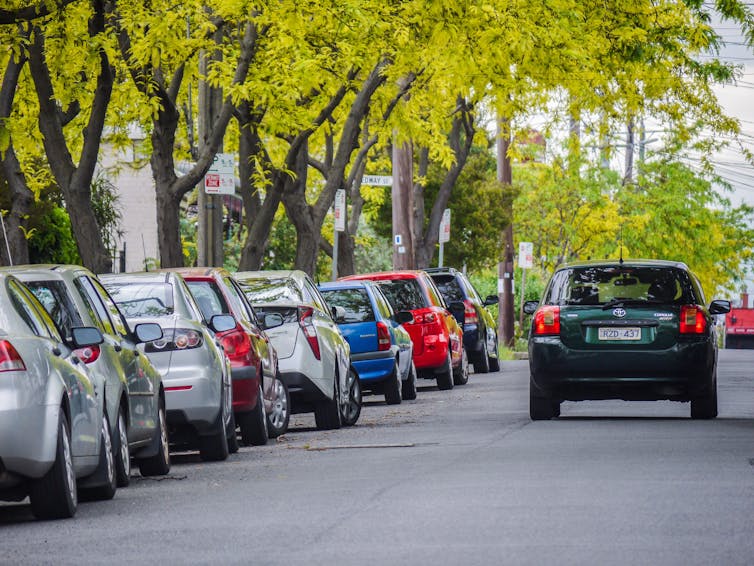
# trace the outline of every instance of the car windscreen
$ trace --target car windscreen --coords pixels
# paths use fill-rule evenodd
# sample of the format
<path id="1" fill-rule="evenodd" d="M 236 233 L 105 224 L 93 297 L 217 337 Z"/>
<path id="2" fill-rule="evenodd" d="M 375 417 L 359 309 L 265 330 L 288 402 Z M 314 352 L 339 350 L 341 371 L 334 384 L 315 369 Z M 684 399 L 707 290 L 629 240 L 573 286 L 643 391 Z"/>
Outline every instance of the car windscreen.
<path id="1" fill-rule="evenodd" d="M 105 285 L 111 296 L 118 305 L 123 313 L 127 318 L 138 317 L 157 317 L 171 315 L 174 311 L 173 289 L 169 283 L 152 283 L 130 282 L 126 283 L 108 282 Z"/>
<path id="2" fill-rule="evenodd" d="M 261 278 L 257 279 L 236 279 L 251 304 L 298 303 L 305 302 L 301 291 L 296 285 L 294 281 L 289 278 Z"/>
<path id="3" fill-rule="evenodd" d="M 348 323 L 353 323 L 370 322 L 375 320 L 374 312 L 367 292 L 363 289 L 340 289 L 336 290 L 320 290 L 328 305 L 333 306 L 341 306 L 345 311 L 345 319 L 337 322 Z"/>
<path id="4" fill-rule="evenodd" d="M 71 327 L 84 326 L 81 316 L 71 299 L 66 289 L 64 282 L 59 280 L 51 280 L 49 281 L 30 281 L 25 283 L 43 306 L 52 319 L 60 333 L 67 338 L 70 338 Z"/>
<path id="5" fill-rule="evenodd" d="M 554 274 L 545 296 L 544 303 L 554 305 L 603 305 L 620 301 L 654 304 L 689 304 L 697 302 L 691 279 L 686 271 L 678 268 L 666 266 L 633 266 L 629 265 L 611 266 L 590 266 L 567 268 L 559 271 Z"/>
<path id="6" fill-rule="evenodd" d="M 432 275 L 432 278 L 446 302 L 448 303 L 465 300 L 464 292 L 455 276 L 451 275 Z"/>
<path id="7" fill-rule="evenodd" d="M 423 294 L 420 286 L 417 280 L 413 279 L 395 279 L 393 280 L 381 280 L 377 282 L 395 312 L 413 310 L 427 307 L 427 302 Z"/>

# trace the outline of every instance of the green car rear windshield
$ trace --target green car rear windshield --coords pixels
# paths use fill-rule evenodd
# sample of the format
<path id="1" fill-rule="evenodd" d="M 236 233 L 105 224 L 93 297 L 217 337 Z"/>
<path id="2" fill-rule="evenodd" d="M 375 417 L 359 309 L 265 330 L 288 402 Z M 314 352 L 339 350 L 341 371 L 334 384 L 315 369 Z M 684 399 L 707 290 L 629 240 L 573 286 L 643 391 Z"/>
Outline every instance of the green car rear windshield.
<path id="1" fill-rule="evenodd" d="M 565 306 L 570 305 L 604 305 L 616 301 L 646 302 L 650 304 L 695 304 L 700 302 L 696 297 L 693 284 L 687 272 L 679 268 L 667 266 L 647 266 L 615 265 L 595 266 L 590 265 L 563 269 L 555 273 L 546 292 L 544 304 Z"/>

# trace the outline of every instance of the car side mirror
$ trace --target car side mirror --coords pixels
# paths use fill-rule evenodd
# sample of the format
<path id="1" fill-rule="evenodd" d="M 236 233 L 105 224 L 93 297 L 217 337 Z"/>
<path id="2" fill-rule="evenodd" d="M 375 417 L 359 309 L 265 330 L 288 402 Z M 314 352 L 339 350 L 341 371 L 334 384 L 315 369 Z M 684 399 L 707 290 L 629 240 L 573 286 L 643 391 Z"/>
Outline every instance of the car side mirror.
<path id="1" fill-rule="evenodd" d="M 465 318 L 465 306 L 463 302 L 459 301 L 454 301 L 449 304 L 449 309 L 451 313 L 462 326 Z"/>
<path id="2" fill-rule="evenodd" d="M 134 330 L 134 334 L 138 341 L 138 342 L 143 343 L 155 341 L 161 339 L 163 336 L 163 332 L 161 326 L 156 323 L 140 323 L 135 326 Z"/>
<path id="3" fill-rule="evenodd" d="M 710 305 L 708 310 L 711 315 L 715 315 L 728 313 L 731 309 L 731 305 L 730 301 L 726 300 L 713 300 Z"/>
<path id="4" fill-rule="evenodd" d="M 499 303 L 499 299 L 498 295 L 488 295 L 484 301 L 483 306 L 488 306 Z"/>
<path id="5" fill-rule="evenodd" d="M 526 314 L 530 315 L 534 313 L 537 309 L 539 305 L 539 301 L 526 301 L 523 306 L 523 312 Z"/>
<path id="6" fill-rule="evenodd" d="M 224 332 L 232 329 L 236 327 L 236 322 L 235 318 L 231 315 L 227 314 L 216 314 L 210 319 L 209 326 L 215 333 Z"/>
<path id="7" fill-rule="evenodd" d="M 394 320 L 399 324 L 409 324 L 414 322 L 414 318 L 413 314 L 409 311 L 400 311 L 394 314 Z"/>
<path id="8" fill-rule="evenodd" d="M 268 313 L 264 315 L 263 323 L 265 330 L 275 328 L 284 325 L 284 320 L 282 315 L 278 313 Z"/>
<path id="9" fill-rule="evenodd" d="M 100 330 L 94 327 L 73 327 L 71 330 L 71 342 L 75 350 L 76 349 L 100 344 L 105 340 Z"/>

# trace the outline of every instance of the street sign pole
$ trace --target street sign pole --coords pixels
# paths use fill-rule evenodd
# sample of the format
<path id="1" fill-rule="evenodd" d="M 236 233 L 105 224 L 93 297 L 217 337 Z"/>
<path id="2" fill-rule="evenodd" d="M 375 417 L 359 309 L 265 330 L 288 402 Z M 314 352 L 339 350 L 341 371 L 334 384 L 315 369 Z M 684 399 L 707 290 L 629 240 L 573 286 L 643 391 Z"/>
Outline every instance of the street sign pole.
<path id="1" fill-rule="evenodd" d="M 346 208 L 346 192 L 343 188 L 336 191 L 333 208 L 334 222 L 333 245 L 332 270 L 331 277 L 332 281 L 336 281 L 338 277 L 339 238 L 339 233 L 345 230 Z"/>
<path id="2" fill-rule="evenodd" d="M 450 209 L 445 209 L 441 221 L 439 231 L 439 250 L 438 267 L 443 267 L 444 255 L 444 243 L 449 241 L 450 237 L 450 231 L 451 213 Z"/>
<path id="3" fill-rule="evenodd" d="M 519 247 L 518 264 L 522 271 L 522 285 L 520 301 L 519 318 L 519 327 L 522 327 L 523 323 L 523 306 L 525 299 L 526 271 L 533 266 L 533 243 L 529 242 L 520 242 Z"/>

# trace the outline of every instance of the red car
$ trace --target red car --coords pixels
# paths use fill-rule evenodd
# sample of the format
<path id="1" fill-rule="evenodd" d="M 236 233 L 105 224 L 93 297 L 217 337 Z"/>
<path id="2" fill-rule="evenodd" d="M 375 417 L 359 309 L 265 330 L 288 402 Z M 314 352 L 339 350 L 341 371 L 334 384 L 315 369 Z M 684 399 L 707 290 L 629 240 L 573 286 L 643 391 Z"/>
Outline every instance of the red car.
<path id="1" fill-rule="evenodd" d="M 215 314 L 232 314 L 237 321 L 236 328 L 216 334 L 231 362 L 232 374 L 232 402 L 236 422 L 239 427 L 243 443 L 249 445 L 265 445 L 268 438 L 274 438 L 286 432 L 290 415 L 290 400 L 287 388 L 279 376 L 277 355 L 264 329 L 282 325 L 283 321 L 281 315 L 267 315 L 261 323 L 248 301 L 229 272 L 222 268 L 184 268 L 171 270 L 181 273 L 207 321 Z"/>
<path id="2" fill-rule="evenodd" d="M 464 385 L 468 380 L 469 370 L 467 357 L 463 344 L 463 330 L 457 321 L 458 317 L 463 321 L 464 307 L 463 303 L 453 303 L 448 307 L 432 279 L 424 271 L 396 271 L 355 275 L 341 278 L 341 280 L 370 280 L 376 282 L 390 302 L 395 312 L 410 311 L 413 315 L 414 321 L 403 325 L 411 337 L 413 344 L 413 361 L 420 377 L 436 379 L 438 389 L 452 389 L 454 385 Z"/>

